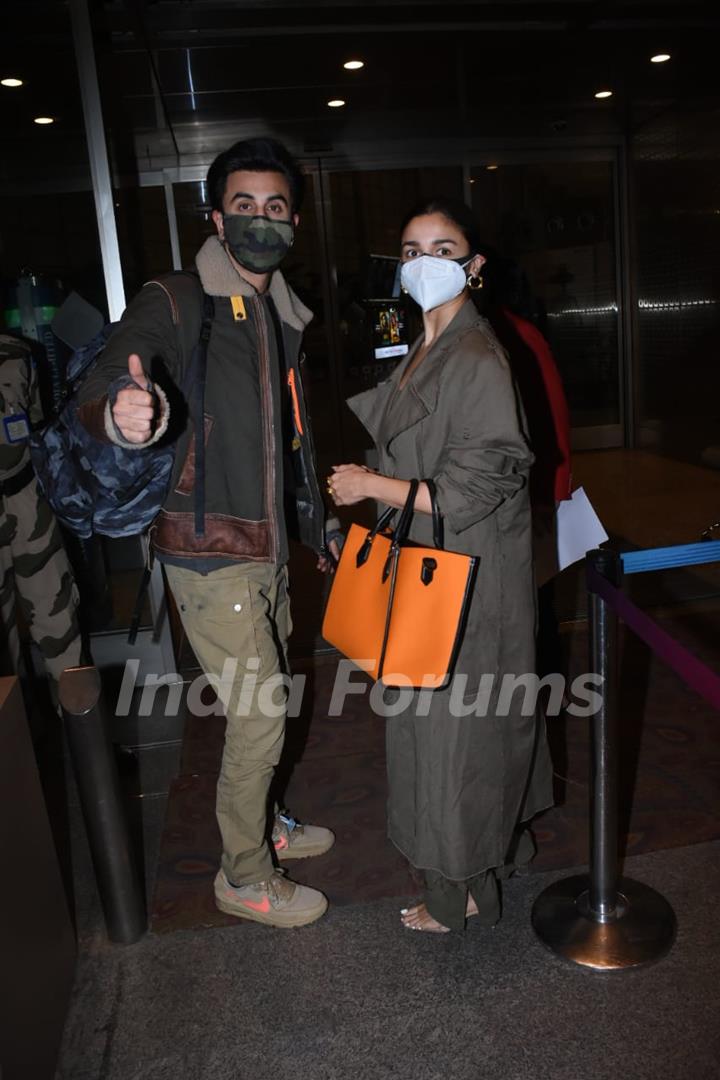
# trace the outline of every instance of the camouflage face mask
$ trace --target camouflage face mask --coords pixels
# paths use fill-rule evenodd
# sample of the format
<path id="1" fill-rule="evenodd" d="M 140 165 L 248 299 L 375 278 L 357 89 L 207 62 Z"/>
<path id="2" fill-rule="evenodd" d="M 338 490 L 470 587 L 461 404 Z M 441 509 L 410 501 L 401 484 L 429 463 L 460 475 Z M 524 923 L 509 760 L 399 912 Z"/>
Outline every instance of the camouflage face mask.
<path id="1" fill-rule="evenodd" d="M 264 216 L 250 216 L 234 214 L 224 214 L 223 221 L 225 242 L 230 252 L 240 265 L 254 273 L 267 273 L 273 271 L 281 262 L 293 242 L 294 228 L 291 221 L 272 220 Z"/>

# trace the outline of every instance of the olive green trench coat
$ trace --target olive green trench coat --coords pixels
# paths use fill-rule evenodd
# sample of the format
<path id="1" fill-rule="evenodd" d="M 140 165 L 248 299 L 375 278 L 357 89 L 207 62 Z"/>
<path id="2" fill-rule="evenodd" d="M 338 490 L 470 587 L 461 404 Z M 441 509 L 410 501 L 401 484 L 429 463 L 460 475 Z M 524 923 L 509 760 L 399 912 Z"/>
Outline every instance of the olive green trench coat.
<path id="1" fill-rule="evenodd" d="M 524 418 L 506 358 L 488 323 L 468 301 L 438 338 L 403 389 L 398 385 L 407 364 L 401 364 L 386 382 L 349 400 L 348 404 L 376 442 L 380 473 L 403 480 L 433 478 L 445 527 L 445 549 L 480 556 L 479 570 L 452 682 L 449 688 L 415 695 L 409 709 L 387 720 L 388 828 L 390 838 L 415 867 L 437 871 L 451 880 L 464 880 L 505 863 L 515 827 L 552 803 L 551 770 L 543 722 L 534 708 L 528 716 L 522 689 L 516 690 L 508 709 L 499 708 L 503 678 L 534 673 L 535 589 L 533 577 L 528 473 L 533 460 L 524 432 Z M 416 513 L 409 538 L 431 546 L 432 530 L 430 515 Z"/>

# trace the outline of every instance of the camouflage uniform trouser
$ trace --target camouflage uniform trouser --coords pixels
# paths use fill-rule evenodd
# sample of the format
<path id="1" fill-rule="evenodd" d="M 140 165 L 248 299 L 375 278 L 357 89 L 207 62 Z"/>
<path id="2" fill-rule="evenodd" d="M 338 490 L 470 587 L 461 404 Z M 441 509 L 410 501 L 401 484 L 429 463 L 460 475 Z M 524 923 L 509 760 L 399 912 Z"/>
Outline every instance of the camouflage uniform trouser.
<path id="1" fill-rule="evenodd" d="M 12 667 L 17 673 L 20 657 L 17 612 L 18 608 L 53 680 L 57 681 L 64 668 L 80 665 L 81 642 L 77 616 L 78 597 L 75 582 L 63 545 L 59 527 L 33 476 L 30 482 L 16 494 L 3 494 L 0 504 L 0 652 L 8 653 Z"/>

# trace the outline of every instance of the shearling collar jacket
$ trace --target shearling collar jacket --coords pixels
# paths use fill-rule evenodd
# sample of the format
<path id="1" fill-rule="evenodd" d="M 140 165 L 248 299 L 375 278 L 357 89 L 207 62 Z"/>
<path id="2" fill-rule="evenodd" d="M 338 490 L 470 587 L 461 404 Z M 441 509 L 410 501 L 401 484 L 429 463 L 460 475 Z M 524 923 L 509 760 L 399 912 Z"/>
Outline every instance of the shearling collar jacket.
<path id="1" fill-rule="evenodd" d="M 212 237 L 199 250 L 195 263 L 202 288 L 213 300 L 214 310 L 208 347 L 204 402 L 205 476 L 205 533 L 197 537 L 194 526 L 195 438 L 188 405 L 190 393 L 185 384 L 192 351 L 201 331 L 202 297 L 195 274 L 169 274 L 148 283 L 131 302 L 81 392 L 80 419 L 95 436 L 127 446 L 113 421 L 111 411 L 117 392 L 129 384 L 128 355 L 137 353 L 160 398 L 162 419 L 152 441 L 176 440 L 175 462 L 169 493 L 151 529 L 152 544 L 161 557 L 277 562 L 288 560 L 286 530 L 319 553 L 325 551 L 325 511 L 316 476 L 314 448 L 303 392 L 299 363 L 302 332 L 312 316 L 276 270 L 266 293 L 261 295 L 237 272 L 217 237 Z"/>

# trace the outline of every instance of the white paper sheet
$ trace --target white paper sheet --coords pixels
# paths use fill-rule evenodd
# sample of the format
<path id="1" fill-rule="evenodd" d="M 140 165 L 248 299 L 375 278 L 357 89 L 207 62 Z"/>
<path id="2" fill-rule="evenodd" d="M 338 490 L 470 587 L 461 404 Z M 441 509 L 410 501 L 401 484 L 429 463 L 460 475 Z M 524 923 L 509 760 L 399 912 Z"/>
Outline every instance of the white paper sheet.
<path id="1" fill-rule="evenodd" d="M 608 536 L 582 487 L 574 491 L 570 500 L 561 501 L 557 509 L 557 545 L 558 569 L 561 570 L 583 558 L 588 552 L 608 540 Z"/>

